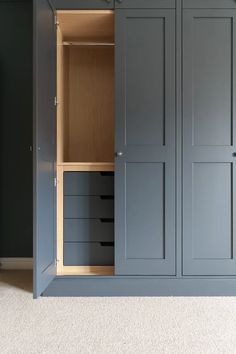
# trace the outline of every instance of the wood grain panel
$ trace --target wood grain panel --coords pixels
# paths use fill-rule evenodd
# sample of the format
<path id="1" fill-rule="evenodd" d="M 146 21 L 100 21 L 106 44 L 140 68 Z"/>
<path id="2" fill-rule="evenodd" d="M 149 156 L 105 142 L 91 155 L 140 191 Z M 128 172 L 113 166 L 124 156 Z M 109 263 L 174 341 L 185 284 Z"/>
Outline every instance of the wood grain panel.
<path id="1" fill-rule="evenodd" d="M 63 242 L 64 244 L 63 235 L 63 220 L 64 222 L 63 213 L 63 167 L 61 166 L 57 168 L 57 272 L 59 272 L 63 270 Z"/>
<path id="2" fill-rule="evenodd" d="M 101 48 L 97 47 L 69 47 L 69 96 L 68 147 L 68 162 L 112 162 L 114 158 L 114 48 L 106 47 Z"/>
<path id="3" fill-rule="evenodd" d="M 64 37 L 64 40 L 69 41 L 79 40 L 80 41 L 87 41 L 91 40 L 98 41 L 105 41 L 109 42 L 113 40 L 114 36 L 114 16 L 112 10 L 84 10 L 70 11 L 58 11 L 57 14 L 58 21 Z"/>
<path id="4" fill-rule="evenodd" d="M 114 275 L 114 267 L 112 266 L 64 266 L 59 270 L 57 271 L 57 275 L 63 276 L 70 275 L 84 275 L 84 276 L 88 275 L 92 276 L 93 275 Z"/>
<path id="5" fill-rule="evenodd" d="M 57 106 L 57 162 L 62 162 L 64 158 L 64 105 L 65 107 L 64 90 L 65 81 L 64 74 L 64 69 L 65 67 L 64 58 L 63 37 L 60 29 L 58 26 L 57 31 L 57 99 L 59 103 Z"/>
<path id="6" fill-rule="evenodd" d="M 67 162 L 63 163 L 60 163 L 56 166 L 61 167 L 63 167 L 63 170 L 66 171 L 91 171 L 89 172 L 96 171 L 101 171 L 99 172 L 108 171 L 114 171 L 114 163 L 86 163 L 88 162 L 80 163 Z"/>

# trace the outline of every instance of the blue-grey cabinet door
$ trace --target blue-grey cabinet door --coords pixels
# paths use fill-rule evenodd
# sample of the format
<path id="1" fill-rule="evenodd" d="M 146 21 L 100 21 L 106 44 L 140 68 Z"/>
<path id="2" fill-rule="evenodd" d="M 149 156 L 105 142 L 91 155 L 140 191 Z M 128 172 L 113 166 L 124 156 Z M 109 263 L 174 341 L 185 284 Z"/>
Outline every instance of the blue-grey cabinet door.
<path id="1" fill-rule="evenodd" d="M 116 11 L 116 142 L 115 187 L 115 274 L 152 275 L 175 275 L 175 14 L 175 10 L 137 9 L 121 9 Z"/>
<path id="2" fill-rule="evenodd" d="M 235 231 L 236 209 L 235 199 L 236 177 L 236 114 L 235 110 L 236 98 L 236 10 L 184 10 L 183 39 L 183 271 L 184 275 L 236 275 L 236 235 Z"/>
<path id="3" fill-rule="evenodd" d="M 55 155 L 55 109 L 54 105 L 55 89 L 55 33 L 54 16 L 53 11 L 47 0 L 35 0 L 34 5 L 34 85 L 35 89 L 34 96 L 34 297 L 39 296 L 45 289 L 54 277 L 56 272 L 55 261 L 55 192 L 54 181 L 55 173 L 54 169 Z"/>

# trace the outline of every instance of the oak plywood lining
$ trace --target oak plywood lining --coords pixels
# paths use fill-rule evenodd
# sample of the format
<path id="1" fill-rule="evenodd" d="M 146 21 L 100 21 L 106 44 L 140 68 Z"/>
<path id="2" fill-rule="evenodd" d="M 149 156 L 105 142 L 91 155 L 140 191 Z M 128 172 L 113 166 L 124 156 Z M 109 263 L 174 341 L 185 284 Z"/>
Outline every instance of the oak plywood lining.
<path id="1" fill-rule="evenodd" d="M 80 47 L 69 47 L 69 101 L 68 140 L 67 151 L 68 161 L 79 161 L 84 162 L 88 161 L 95 162 L 108 162 L 113 161 L 114 155 L 114 58 L 114 48 Z"/>
<path id="2" fill-rule="evenodd" d="M 105 275 L 109 276 L 114 275 L 114 267 L 112 266 L 64 266 L 59 270 L 58 269 L 57 274 L 58 276 L 75 275 L 85 275 L 83 276 L 90 275 Z"/>
<path id="3" fill-rule="evenodd" d="M 59 23 L 57 27 L 57 270 L 60 275 L 72 274 L 89 275 L 111 275 L 114 271 L 113 267 L 100 266 L 96 267 L 84 266 L 64 266 L 63 261 L 63 179 L 64 171 L 114 171 L 114 44 L 114 18 L 113 11 L 104 10 L 82 10 L 80 11 L 57 11 L 57 19 Z M 64 45 L 66 42 L 73 42 L 74 45 Z"/>
<path id="4" fill-rule="evenodd" d="M 113 11 L 107 10 L 91 10 L 79 10 L 75 11 L 57 11 L 57 18 L 60 27 L 63 33 L 64 40 L 69 41 L 100 41 L 109 42 L 114 41 L 114 20 Z"/>
<path id="5" fill-rule="evenodd" d="M 86 163 L 88 162 L 82 163 L 73 163 L 67 162 L 65 163 L 58 163 L 57 165 L 58 169 L 59 167 L 63 167 L 63 171 L 67 171 L 82 172 L 96 172 L 94 171 L 101 172 L 106 172 L 110 171 L 110 172 L 114 171 L 114 163 Z"/>
<path id="6" fill-rule="evenodd" d="M 114 162 L 114 45 L 101 45 L 106 32 L 106 38 L 110 37 L 109 42 L 114 41 L 114 24 L 112 11 L 80 11 L 59 11 L 57 15 L 59 23 L 58 27 L 57 60 L 57 97 L 58 101 L 57 114 L 57 162 Z M 84 42 L 83 46 L 63 46 L 63 42 L 67 39 L 70 31 L 66 26 L 72 26 L 71 32 L 80 33 L 81 38 L 76 38 L 83 42 L 86 39 L 84 33 L 89 33 L 89 41 L 92 38 L 94 44 L 98 43 L 98 45 L 88 45 Z"/>
<path id="7" fill-rule="evenodd" d="M 61 103 L 57 105 L 57 141 L 59 142 L 57 145 L 57 162 L 62 162 L 64 158 L 64 121 L 65 113 L 64 108 L 65 108 L 64 89 L 65 82 L 64 73 L 65 64 L 64 63 L 64 53 L 65 51 L 63 47 L 63 37 L 60 28 L 58 28 L 57 33 L 57 100 Z"/>

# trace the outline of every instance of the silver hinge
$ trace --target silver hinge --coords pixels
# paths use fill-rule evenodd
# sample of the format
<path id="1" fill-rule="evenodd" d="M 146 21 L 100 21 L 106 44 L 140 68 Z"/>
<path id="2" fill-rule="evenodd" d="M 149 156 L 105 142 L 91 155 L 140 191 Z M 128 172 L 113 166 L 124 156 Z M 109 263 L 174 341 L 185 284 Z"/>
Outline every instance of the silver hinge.
<path id="1" fill-rule="evenodd" d="M 55 26 L 58 26 L 59 24 L 59 22 L 56 15 L 54 17 L 54 22 Z"/>
<path id="2" fill-rule="evenodd" d="M 55 98 L 54 96 L 54 106 L 57 106 L 59 103 L 56 96 Z"/>
<path id="3" fill-rule="evenodd" d="M 55 176 L 54 181 L 54 187 L 57 187 L 57 178 Z"/>

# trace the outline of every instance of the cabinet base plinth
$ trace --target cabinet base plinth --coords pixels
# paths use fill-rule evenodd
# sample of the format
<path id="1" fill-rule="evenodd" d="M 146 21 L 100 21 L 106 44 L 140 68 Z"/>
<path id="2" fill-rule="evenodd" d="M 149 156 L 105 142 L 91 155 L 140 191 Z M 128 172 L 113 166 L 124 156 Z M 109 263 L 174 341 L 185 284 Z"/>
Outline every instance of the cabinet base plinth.
<path id="1" fill-rule="evenodd" d="M 43 294 L 43 296 L 95 296 L 99 297 L 102 296 L 236 296 L 236 278 L 230 278 L 224 279 L 220 278 L 210 279 L 199 278 L 195 279 L 191 278 L 167 278 L 119 276 L 63 276 L 57 276 L 52 282 Z"/>

